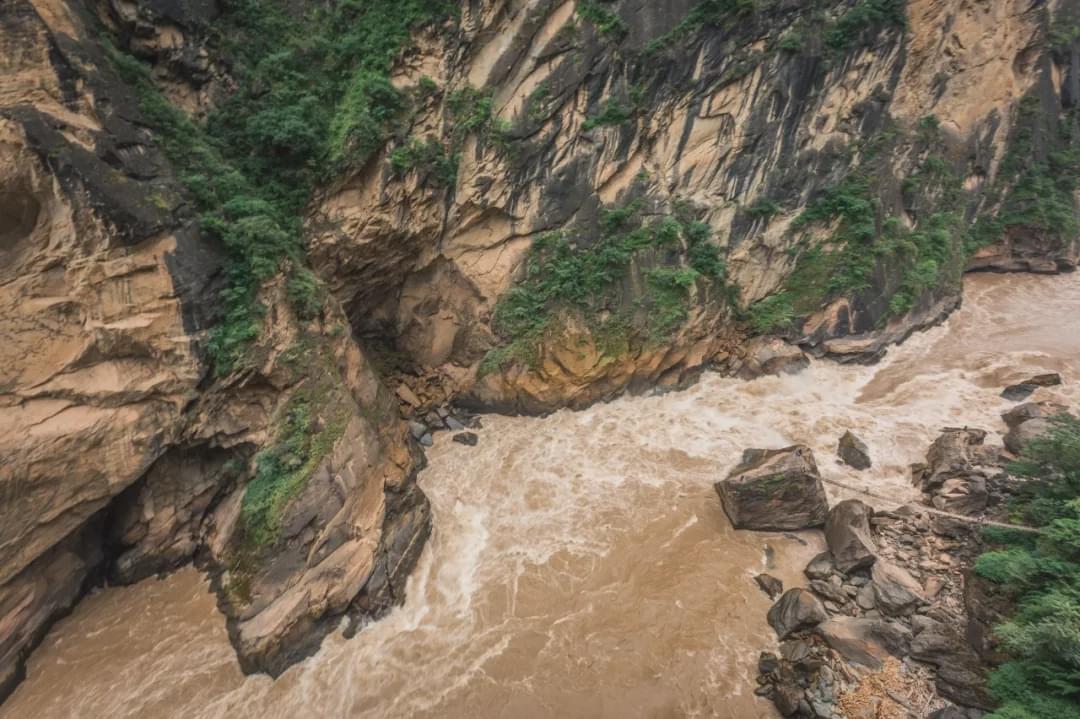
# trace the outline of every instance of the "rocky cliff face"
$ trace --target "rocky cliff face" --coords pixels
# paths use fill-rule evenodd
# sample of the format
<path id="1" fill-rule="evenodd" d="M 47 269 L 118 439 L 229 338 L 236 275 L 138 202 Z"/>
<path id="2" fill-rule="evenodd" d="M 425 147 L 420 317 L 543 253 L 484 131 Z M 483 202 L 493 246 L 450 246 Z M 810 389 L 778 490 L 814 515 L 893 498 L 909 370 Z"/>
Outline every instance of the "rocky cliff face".
<path id="1" fill-rule="evenodd" d="M 1 345 L 0 687 L 10 687 L 38 636 L 99 576 L 127 583 L 195 559 L 211 573 L 244 668 L 275 672 L 314 647 L 343 614 L 373 616 L 398 601 L 430 527 L 426 501 L 413 480 L 420 458 L 401 418 L 451 400 L 500 411 L 542 412 L 658 385 L 678 386 L 706 366 L 747 370 L 746 338 L 776 334 L 819 354 L 863 360 L 957 306 L 961 272 L 971 269 L 1060 271 L 1077 265 L 1075 103 L 1080 75 L 1076 3 L 862 0 L 824 2 L 468 0 L 450 13 L 437 3 L 369 4 L 361 21 L 327 23 L 323 4 L 149 0 L 13 0 L 0 8 L 0 324 Z M 332 34 L 366 28 L 386 38 L 353 35 L 337 49 Z M 405 41 L 377 25 L 397 13 Z M 378 48 L 379 59 L 348 54 L 357 46 Z M 333 69 L 323 86 L 301 75 Z M 324 95 L 288 93 L 309 83 Z"/>
<path id="2" fill-rule="evenodd" d="M 529 411 L 586 403 L 636 385 L 679 382 L 694 368 L 738 355 L 740 330 L 785 332 L 792 340 L 835 355 L 867 357 L 958 303 L 959 277 L 967 262 L 980 269 L 1058 269 L 1076 266 L 1075 227 L 1032 220 L 1031 186 L 1046 178 L 1025 177 L 1017 164 L 1048 161 L 1063 113 L 1071 117 L 1074 50 L 1047 40 L 1050 9 L 1019 3 L 926 2 L 623 3 L 523 2 L 466 4 L 458 32 L 426 34 L 400 65 L 394 82 L 423 90 L 407 132 L 361 171 L 320 192 L 311 218 L 310 257 L 342 300 L 360 336 L 391 337 L 433 397 L 463 395 L 478 404 Z M 720 267 L 693 260 L 698 222 L 719 253 Z M 420 145 L 457 162 L 452 181 L 440 180 L 433 160 L 414 150 Z M 671 235 L 635 238 L 639 226 L 671 229 Z M 560 238 L 574 250 L 572 260 L 559 255 Z M 554 237 L 545 251 L 534 240 Z M 1061 192 L 1071 207 L 1072 184 Z M 613 250 L 626 256 L 599 260 Z"/>
<path id="3" fill-rule="evenodd" d="M 429 530 L 428 504 L 413 482 L 417 459 L 392 399 L 343 327 L 344 320 L 331 302 L 318 318 L 300 322 L 286 300 L 281 282 L 271 279 L 260 289 L 266 308 L 251 364 L 233 374 L 211 374 L 205 358 L 205 330 L 213 322 L 221 286 L 222 248 L 203 233 L 132 89 L 120 81 L 101 43 L 101 25 L 77 2 L 6 2 L 0 10 L 0 55 L 5 81 L 0 97 L 0 298 L 4 369 L 0 384 L 0 487 L 4 493 L 0 511 L 0 693 L 17 682 L 24 657 L 53 619 L 77 601 L 85 584 L 103 575 L 128 583 L 197 558 L 217 577 L 223 608 L 245 667 L 276 671 L 307 650 L 348 610 L 376 615 L 401 598 L 406 577 Z M 173 50 L 186 57 L 182 35 Z"/>

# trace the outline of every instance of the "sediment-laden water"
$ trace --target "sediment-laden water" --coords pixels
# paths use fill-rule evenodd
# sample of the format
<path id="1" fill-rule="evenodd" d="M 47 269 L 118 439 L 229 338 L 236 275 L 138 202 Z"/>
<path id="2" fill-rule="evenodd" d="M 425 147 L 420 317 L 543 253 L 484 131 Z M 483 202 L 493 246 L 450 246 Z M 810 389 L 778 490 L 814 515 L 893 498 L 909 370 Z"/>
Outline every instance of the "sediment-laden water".
<path id="1" fill-rule="evenodd" d="M 419 481 L 433 503 L 434 534 L 409 585 L 407 604 L 348 641 L 332 635 L 319 653 L 278 678 L 241 675 L 205 581 L 192 569 L 130 587 L 98 591 L 55 626 L 29 663 L 28 678 L 0 709 L 2 719 L 22 717 L 283 717 L 774 717 L 772 705 L 753 696 L 756 655 L 776 642 L 764 619 L 769 602 L 751 580 L 765 568 L 791 585 L 823 543 L 817 533 L 790 535 L 732 531 L 711 485 L 737 462 L 743 449 L 805 443 L 814 448 L 823 476 L 870 488 L 901 503 L 915 498 L 908 471 L 944 425 L 974 425 L 1000 433 L 1001 387 L 1039 372 L 1061 372 L 1067 384 L 1034 395 L 1080 406 L 1080 277 L 984 276 L 968 277 L 964 306 L 943 326 L 915 336 L 873 368 L 817 362 L 799 375 L 743 381 L 710 375 L 688 391 L 620 400 L 577 413 L 563 411 L 544 418 L 485 417 L 479 447 L 468 448 L 439 435 Z M 848 428 L 868 442 L 875 466 L 862 474 L 835 463 L 836 440 Z"/>

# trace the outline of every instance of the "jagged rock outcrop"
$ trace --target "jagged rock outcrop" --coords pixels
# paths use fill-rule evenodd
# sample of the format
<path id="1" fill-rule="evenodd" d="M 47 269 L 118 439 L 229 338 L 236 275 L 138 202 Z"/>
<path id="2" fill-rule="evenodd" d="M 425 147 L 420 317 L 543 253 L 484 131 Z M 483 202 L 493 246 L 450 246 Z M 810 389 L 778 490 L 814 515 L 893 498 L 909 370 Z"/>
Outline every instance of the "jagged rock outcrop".
<path id="1" fill-rule="evenodd" d="M 837 452 L 839 458 L 846 464 L 858 470 L 869 469 L 872 463 L 867 445 L 850 431 L 846 431 L 839 440 Z"/>
<path id="2" fill-rule="evenodd" d="M 205 331 L 215 320 L 223 264 L 219 245 L 203 233 L 140 108 L 139 98 L 114 72 L 93 17 L 81 3 L 41 0 L 0 5 L 0 209 L 0 360 L 0 452 L 2 456 L 0 517 L 0 697 L 18 681 L 26 655 L 57 616 L 68 610 L 99 575 L 130 582 L 196 559 L 214 575 L 240 658 L 246 668 L 275 672 L 314 647 L 343 614 L 373 617 L 398 601 L 431 525 L 427 505 L 413 478 L 418 465 L 396 405 L 349 334 L 332 330 L 346 323 L 331 302 L 315 320 L 297 320 L 280 281 L 269 280 L 260 291 L 266 311 L 253 360 L 228 375 L 212 376 L 205 358 Z M 155 45 L 173 70 L 191 60 L 170 23 L 213 11 L 214 3 L 101 3 L 135 24 L 134 36 Z M 261 482 L 276 496 L 288 496 L 260 515 L 251 488 Z M 304 461 L 300 469 L 270 466 L 281 458 Z M 286 436 L 301 422 L 304 440 Z"/>
<path id="3" fill-rule="evenodd" d="M 835 261 L 863 262 L 852 254 L 829 254 L 847 239 L 845 224 L 870 222 L 872 245 L 902 226 L 917 245 L 942 213 L 995 214 L 1015 177 L 1006 157 L 1018 123 L 1052 121 L 1069 103 L 1071 49 L 1049 50 L 1038 13 L 1021 1 L 976 6 L 945 0 L 897 2 L 893 20 L 849 27 L 840 22 L 857 2 L 830 2 L 823 15 L 812 15 L 802 2 L 779 2 L 757 12 L 720 6 L 694 11 L 691 0 L 611 3 L 602 25 L 570 1 L 470 3 L 456 33 L 424 32 L 393 78 L 399 88 L 430 87 L 398 149 L 414 141 L 435 142 L 458 161 L 451 183 L 435 183 L 426 169 L 394 170 L 393 147 L 321 194 L 312 221 L 311 254 L 362 334 L 388 337 L 412 362 L 401 370 L 405 381 L 503 411 L 541 411 L 584 403 L 659 382 L 676 384 L 701 365 L 741 366 L 735 333 L 715 341 L 717 322 L 729 326 L 742 308 L 750 307 L 755 330 L 782 331 L 815 352 L 843 359 L 871 359 L 919 327 L 938 321 L 959 303 L 959 278 L 966 261 L 957 230 L 945 255 L 933 258 L 933 281 L 916 280 L 902 251 L 876 253 L 854 292 L 819 292 Z M 650 217 L 676 216 L 681 208 L 709 226 L 721 250 L 734 303 L 698 277 L 683 300 L 687 310 L 659 353 L 650 349 L 648 309 L 657 299 L 648 279 L 658 265 L 653 257 L 618 268 L 611 291 L 588 306 L 566 301 L 539 333 L 527 336 L 500 321 L 500 306 L 538 262 L 532 240 L 553 234 L 567 236 L 580 252 L 603 241 L 602 208 L 638 204 Z M 1052 263 L 1071 254 L 1075 240 L 1009 223 L 993 254 L 1026 269 L 1029 255 Z M 460 140 L 456 110 L 463 97 L 486 97 L 487 129 Z M 846 190 L 883 209 L 875 218 L 833 213 L 824 199 Z M 618 343 L 608 344 L 609 318 L 631 314 Z M 663 259 L 658 267 L 691 268 L 686 256 Z M 1016 108 L 1025 96 L 1037 110 L 1023 116 Z M 1038 248 L 1017 241 L 1021 234 L 1037 240 Z M 972 267 L 989 267 L 981 255 Z"/>

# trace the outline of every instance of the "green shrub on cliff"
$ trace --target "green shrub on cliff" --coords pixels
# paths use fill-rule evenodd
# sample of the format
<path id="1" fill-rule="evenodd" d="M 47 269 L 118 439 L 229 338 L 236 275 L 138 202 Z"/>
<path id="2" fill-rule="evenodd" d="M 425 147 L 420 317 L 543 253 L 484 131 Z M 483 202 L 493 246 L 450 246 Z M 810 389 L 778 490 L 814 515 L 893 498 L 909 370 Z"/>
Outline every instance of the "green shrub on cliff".
<path id="1" fill-rule="evenodd" d="M 870 42 L 883 28 L 892 27 L 906 27 L 906 8 L 907 0 L 862 0 L 837 18 L 825 32 L 825 44 L 834 51 L 845 51 L 863 42 Z"/>
<path id="2" fill-rule="evenodd" d="M 332 402 L 328 404 L 326 392 L 312 393 L 300 391 L 290 401 L 284 412 L 274 443 L 255 457 L 255 475 L 247 485 L 242 503 L 241 513 L 246 537 L 256 545 L 272 544 L 278 537 L 282 518 L 291 499 L 306 485 L 308 478 L 331 450 L 344 431 L 347 421 L 348 412 L 340 412 L 327 421 L 326 413 L 335 409 Z"/>
<path id="3" fill-rule="evenodd" d="M 609 346 L 623 345 L 630 329 L 657 343 L 676 330 L 688 316 L 687 304 L 699 281 L 722 288 L 725 270 L 718 247 L 710 241 L 710 230 L 707 224 L 689 219 L 682 210 L 646 224 L 636 203 L 602 209 L 594 225 L 576 231 L 547 233 L 535 238 L 517 283 L 500 298 L 494 311 L 494 327 L 505 343 L 489 352 L 480 369 L 481 376 L 516 361 L 529 364 L 560 312 L 574 309 L 589 321 L 594 337 L 620 337 L 619 342 L 604 342 Z M 638 314 L 637 327 L 628 329 L 627 314 Z M 634 282 L 636 266 L 645 284 Z M 619 332 L 613 332 L 613 322 L 619 326 Z"/>
<path id="4" fill-rule="evenodd" d="M 237 88 L 211 115 L 203 127 L 193 122 L 161 96 L 141 61 L 112 50 L 113 65 L 139 95 L 141 109 L 157 140 L 193 198 L 206 230 L 220 239 L 226 251 L 228 286 L 222 294 L 222 311 L 209 342 L 217 373 L 226 373 L 242 362 L 251 343 L 258 337 L 263 309 L 255 302 L 259 284 L 280 270 L 288 271 L 288 294 L 301 318 L 316 316 L 323 296 L 315 276 L 305 269 L 300 217 L 315 185 L 340 165 L 362 163 L 386 141 L 408 101 L 388 80 L 391 66 L 415 26 L 450 15 L 452 4 L 443 0 L 341 0 L 299 13 L 284 0 L 229 0 L 214 27 L 217 41 L 229 59 Z M 448 182 L 453 174 L 452 161 L 427 147 L 408 147 L 399 162 L 427 163 L 435 182 Z"/>
<path id="5" fill-rule="evenodd" d="M 995 630 L 1012 658 L 991 674 L 990 688 L 1003 705 L 990 716 L 996 719 L 1059 719 L 1066 716 L 1080 716 L 1080 420 L 1062 415 L 1054 420 L 1051 431 L 1043 438 L 1030 442 L 1020 460 L 1010 468 L 1014 474 L 1025 479 L 1013 512 L 1018 520 L 1043 528 L 1040 535 L 995 532 L 987 538 L 1000 547 L 981 556 L 976 563 L 976 572 L 999 584 L 1018 601 L 1014 616 Z"/>

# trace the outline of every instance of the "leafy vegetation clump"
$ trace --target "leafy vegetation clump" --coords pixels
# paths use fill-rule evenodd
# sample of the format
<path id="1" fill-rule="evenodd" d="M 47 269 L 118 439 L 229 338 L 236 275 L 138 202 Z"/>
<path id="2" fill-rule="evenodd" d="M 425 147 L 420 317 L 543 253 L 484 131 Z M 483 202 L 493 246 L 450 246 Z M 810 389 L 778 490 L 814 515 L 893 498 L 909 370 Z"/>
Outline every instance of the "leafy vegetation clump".
<path id="1" fill-rule="evenodd" d="M 1077 135 L 1075 111 L 1059 118 L 1048 116 L 1037 96 L 1032 95 L 1021 100 L 1017 121 L 998 175 L 997 185 L 1007 188 L 1000 210 L 992 220 L 984 222 L 981 233 L 975 236 L 972 249 L 998 240 L 1006 233 L 1033 233 L 1049 238 L 1060 246 L 1076 237 L 1080 229 L 1074 196 L 1080 183 L 1080 139 Z"/>
<path id="2" fill-rule="evenodd" d="M 588 22 L 595 26 L 598 32 L 602 35 L 619 41 L 627 32 L 626 24 L 615 10 L 610 7 L 612 0 L 578 0 L 576 7 L 577 13 Z"/>
<path id="3" fill-rule="evenodd" d="M 756 8 L 756 0 L 701 0 L 675 28 L 650 42 L 646 49 L 647 54 L 656 53 L 666 48 L 674 46 L 692 36 L 705 27 L 719 27 L 730 30 L 737 22 L 743 21 L 752 16 Z"/>
<path id="4" fill-rule="evenodd" d="M 870 42 L 884 29 L 890 27 L 906 28 L 906 15 L 905 11 L 907 0 L 863 0 L 838 17 L 825 31 L 825 45 L 835 52 L 844 52 L 864 43 Z"/>
<path id="5" fill-rule="evenodd" d="M 506 343 L 488 353 L 480 369 L 482 375 L 514 362 L 532 365 L 546 333 L 556 328 L 560 312 L 575 309 L 588 319 L 594 338 L 605 339 L 597 344 L 624 348 L 629 334 L 642 335 L 655 342 L 666 338 L 686 320 L 688 300 L 700 281 L 722 285 L 726 269 L 717 247 L 710 240 L 710 230 L 706 224 L 680 216 L 667 216 L 646 224 L 640 215 L 638 202 L 624 206 L 604 208 L 597 225 L 580 234 L 554 232 L 536 238 L 525 263 L 523 278 L 500 298 L 494 313 L 494 326 Z M 639 268 L 646 286 L 631 293 L 641 295 L 630 299 L 624 296 L 624 284 L 631 281 L 635 265 Z"/>
<path id="6" fill-rule="evenodd" d="M 449 153 L 441 141 L 432 136 L 423 141 L 414 139 L 391 152 L 389 159 L 391 168 L 399 175 L 412 171 L 417 171 L 422 175 L 423 181 L 428 182 L 437 187 L 451 187 L 456 182 L 458 160 L 456 155 Z"/>
<path id="7" fill-rule="evenodd" d="M 633 115 L 632 111 L 617 101 L 608 101 L 600 114 L 588 117 L 582 125 L 582 129 L 586 131 L 602 126 L 616 126 L 624 124 L 631 119 Z"/>
<path id="8" fill-rule="evenodd" d="M 211 336 L 210 349 L 217 373 L 226 373 L 242 362 L 250 345 L 258 337 L 263 310 L 256 300 L 259 285 L 280 270 L 288 272 L 288 291 L 302 317 L 317 314 L 322 295 L 314 276 L 305 270 L 300 216 L 316 183 L 343 165 L 362 163 L 387 140 L 408 104 L 406 96 L 389 83 L 391 66 L 415 26 L 450 15 L 451 4 L 442 0 L 338 0 L 299 14 L 284 0 L 231 0 L 212 30 L 216 41 L 229 59 L 237 89 L 200 127 L 166 101 L 150 79 L 146 65 L 116 50 L 111 53 L 118 72 L 137 91 L 144 117 L 195 203 L 205 230 L 219 238 L 227 252 L 228 286 L 222 296 L 222 315 Z M 430 148 L 412 148 L 399 162 L 431 160 Z M 440 177 L 449 175 L 446 164 L 434 168 Z"/>
<path id="9" fill-rule="evenodd" d="M 791 250 L 799 256 L 794 270 L 777 293 L 750 306 L 746 316 L 755 332 L 786 331 L 796 319 L 814 312 L 831 298 L 863 296 L 869 302 L 885 301 L 880 321 L 914 310 L 918 301 L 936 288 L 958 284 L 962 272 L 969 229 L 962 216 L 966 201 L 961 181 L 950 163 L 935 152 L 941 148 L 937 118 L 923 118 L 911 134 L 890 127 L 862 144 L 862 166 L 848 174 L 845 179 L 820 193 L 792 223 L 789 231 L 802 234 L 814 226 L 826 233 L 824 239 L 813 240 L 805 233 Z M 902 146 L 922 159 L 902 184 L 903 204 L 908 217 L 890 213 L 878 197 L 893 184 L 894 162 Z M 872 290 L 881 292 L 881 297 L 866 295 Z"/>
<path id="10" fill-rule="evenodd" d="M 247 485 L 243 499 L 241 513 L 246 538 L 258 546 L 272 544 L 280 534 L 281 522 L 288 504 L 306 484 L 308 479 L 344 432 L 349 414 L 343 403 L 334 401 L 326 391 L 314 392 L 301 390 L 289 400 L 273 445 L 255 456 L 255 475 Z"/>
<path id="11" fill-rule="evenodd" d="M 1080 421 L 1066 415 L 1054 418 L 1049 434 L 1028 444 L 1020 460 L 1009 469 L 1026 480 L 1012 511 L 1017 520 L 1043 529 L 1038 536 L 1005 531 L 987 532 L 987 538 L 998 547 L 978 558 L 975 571 L 1000 586 L 1018 602 L 1013 618 L 995 629 L 1012 658 L 991 673 L 989 687 L 1003 705 L 989 716 L 995 719 L 1055 719 L 1080 715 Z"/>

